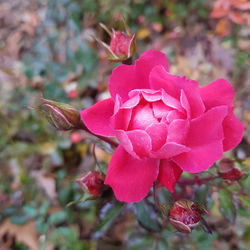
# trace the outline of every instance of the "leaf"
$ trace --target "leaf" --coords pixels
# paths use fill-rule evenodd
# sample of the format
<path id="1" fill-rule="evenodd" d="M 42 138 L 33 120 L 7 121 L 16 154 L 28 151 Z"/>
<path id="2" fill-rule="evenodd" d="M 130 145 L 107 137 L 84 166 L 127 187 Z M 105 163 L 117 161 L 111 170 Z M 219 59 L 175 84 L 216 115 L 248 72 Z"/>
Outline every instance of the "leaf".
<path id="1" fill-rule="evenodd" d="M 136 217 L 139 223 L 145 228 L 150 231 L 154 231 L 157 232 L 161 231 L 161 226 L 159 222 L 159 215 L 153 205 L 144 201 L 137 203 L 134 204 Z"/>
<path id="2" fill-rule="evenodd" d="M 61 211 L 54 213 L 50 215 L 48 219 L 48 223 L 55 224 L 61 223 L 67 219 L 67 215 L 65 211 Z"/>
<path id="3" fill-rule="evenodd" d="M 117 203 L 108 203 L 101 209 L 100 214 L 101 219 L 102 219 L 95 229 L 95 231 L 103 230 L 104 231 L 109 227 L 114 220 L 120 213 L 122 209 L 124 204 L 119 202 L 115 202 Z"/>
<path id="4" fill-rule="evenodd" d="M 250 197 L 246 195 L 239 195 L 238 197 L 241 202 L 247 207 L 250 207 Z"/>
<path id="5" fill-rule="evenodd" d="M 35 228 L 35 225 L 34 221 L 31 221 L 23 225 L 15 225 L 10 222 L 10 220 L 6 219 L 0 226 L 0 238 L 1 238 L 7 233 L 16 238 L 17 241 L 23 243 L 28 246 L 30 250 L 37 250 L 38 248 L 38 235 Z"/>
<path id="6" fill-rule="evenodd" d="M 224 189 L 223 189 L 219 191 L 220 209 L 221 212 L 227 220 L 228 219 L 232 224 L 235 220 L 236 216 L 236 212 L 234 204 L 233 205 L 232 195 L 228 190 Z"/>
<path id="7" fill-rule="evenodd" d="M 228 36 L 230 32 L 231 28 L 231 26 L 227 18 L 222 18 L 217 24 L 215 30 L 216 34 L 220 35 L 221 36 Z"/>

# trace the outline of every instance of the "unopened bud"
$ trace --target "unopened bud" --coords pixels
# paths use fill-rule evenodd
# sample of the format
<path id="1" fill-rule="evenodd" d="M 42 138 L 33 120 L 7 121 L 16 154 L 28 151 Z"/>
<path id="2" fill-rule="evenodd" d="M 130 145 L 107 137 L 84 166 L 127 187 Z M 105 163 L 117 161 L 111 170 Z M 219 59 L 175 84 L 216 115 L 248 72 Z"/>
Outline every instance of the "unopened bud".
<path id="1" fill-rule="evenodd" d="M 100 172 L 96 171 L 89 171 L 85 176 L 75 181 L 80 185 L 93 196 L 100 196 L 103 191 L 105 186 L 104 183 L 105 176 Z"/>
<path id="2" fill-rule="evenodd" d="M 38 108 L 38 110 L 42 112 L 46 117 L 57 129 L 62 130 L 70 130 L 79 128 L 81 123 L 79 111 L 74 108 L 73 106 L 63 103 L 53 101 L 42 98 L 41 99 L 41 103 Z"/>
<path id="3" fill-rule="evenodd" d="M 136 48 L 135 39 L 135 34 L 132 35 L 125 23 L 124 23 L 126 30 L 126 34 L 125 32 L 113 30 L 111 32 L 104 24 L 100 24 L 103 29 L 110 35 L 111 39 L 110 41 L 110 45 L 109 45 L 98 39 L 96 39 L 99 44 L 102 45 L 106 52 L 108 60 L 116 62 L 121 62 L 126 60 L 132 57 L 135 52 Z"/>
<path id="4" fill-rule="evenodd" d="M 186 233 L 190 233 L 194 227 L 196 227 L 199 223 L 201 219 L 201 215 L 205 210 L 203 211 L 199 208 L 197 206 L 194 202 L 186 200 L 180 200 L 176 202 L 175 202 L 172 208 L 170 209 L 169 214 L 169 220 L 170 222 L 178 231 Z"/>
<path id="5" fill-rule="evenodd" d="M 221 160 L 219 164 L 219 173 L 222 178 L 226 180 L 233 181 L 238 180 L 242 177 L 243 173 L 237 168 L 235 168 L 234 160 L 226 158 L 222 160 Z"/>

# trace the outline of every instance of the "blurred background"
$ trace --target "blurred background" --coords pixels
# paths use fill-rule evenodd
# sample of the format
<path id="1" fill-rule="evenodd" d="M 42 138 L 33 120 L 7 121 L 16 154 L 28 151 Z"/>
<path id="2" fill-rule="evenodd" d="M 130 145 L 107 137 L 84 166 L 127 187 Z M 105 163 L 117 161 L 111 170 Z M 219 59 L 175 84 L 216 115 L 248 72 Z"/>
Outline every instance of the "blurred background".
<path id="1" fill-rule="evenodd" d="M 119 203 L 98 201 L 88 201 L 67 206 L 67 204 L 80 198 L 83 192 L 74 180 L 96 166 L 91 146 L 96 139 L 81 131 L 69 132 L 58 132 L 44 119 L 32 109 L 38 102 L 42 93 L 45 98 L 70 104 L 81 110 L 108 96 L 107 86 L 108 78 L 115 64 L 107 61 L 105 52 L 96 42 L 93 37 L 109 43 L 109 35 L 98 25 L 102 21 L 108 28 L 123 29 L 118 20 L 123 16 L 132 32 L 136 33 L 137 55 L 148 49 L 162 50 L 168 57 L 171 65 L 170 72 L 179 75 L 184 75 L 205 85 L 218 78 L 224 78 L 230 81 L 236 90 L 235 109 L 236 114 L 244 123 L 246 128 L 244 140 L 231 154 L 242 161 L 245 167 L 250 166 L 250 2 L 243 0 L 156 0 L 12 0 L 6 1 L 0 0 L 0 177 L 0 250 L 73 249 L 80 250 L 99 249 L 104 250 L 127 249 L 131 250 L 166 249 L 250 249 L 250 177 L 232 186 L 230 193 L 217 191 L 216 187 L 208 189 L 204 184 L 196 188 L 210 210 L 207 220 L 214 234 L 207 234 L 201 229 L 196 229 L 189 235 L 177 233 L 173 228 L 164 230 L 153 217 L 156 211 L 150 206 L 140 206 L 136 208 L 130 204 L 123 206 Z M 103 145 L 97 141 L 96 158 L 105 168 L 111 156 L 103 149 Z M 242 193 L 236 193 L 239 185 Z"/>

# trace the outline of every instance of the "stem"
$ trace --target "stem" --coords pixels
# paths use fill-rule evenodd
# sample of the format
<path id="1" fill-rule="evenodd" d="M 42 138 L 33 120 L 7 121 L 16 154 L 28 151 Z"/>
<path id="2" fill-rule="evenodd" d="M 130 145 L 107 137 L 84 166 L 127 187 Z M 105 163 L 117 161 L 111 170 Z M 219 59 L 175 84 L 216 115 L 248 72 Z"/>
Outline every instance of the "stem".
<path id="1" fill-rule="evenodd" d="M 218 176 L 213 176 L 211 177 L 207 177 L 201 178 L 197 177 L 193 179 L 185 179 L 183 178 L 178 181 L 178 184 L 183 185 L 193 185 L 195 184 L 200 185 L 204 182 L 206 182 L 217 179 L 218 178 L 220 177 Z"/>
<path id="2" fill-rule="evenodd" d="M 83 123 L 82 121 L 78 129 L 84 130 L 98 138 L 103 141 L 104 141 L 109 144 L 114 148 L 118 147 L 119 144 L 111 139 L 108 138 L 103 136 L 93 134 Z"/>
<path id="3" fill-rule="evenodd" d="M 97 144 L 93 143 L 92 153 L 95 161 L 96 166 L 97 164 L 98 169 L 102 174 L 103 172 L 100 165 L 99 164 L 96 154 L 95 150 L 96 146 L 96 145 Z"/>

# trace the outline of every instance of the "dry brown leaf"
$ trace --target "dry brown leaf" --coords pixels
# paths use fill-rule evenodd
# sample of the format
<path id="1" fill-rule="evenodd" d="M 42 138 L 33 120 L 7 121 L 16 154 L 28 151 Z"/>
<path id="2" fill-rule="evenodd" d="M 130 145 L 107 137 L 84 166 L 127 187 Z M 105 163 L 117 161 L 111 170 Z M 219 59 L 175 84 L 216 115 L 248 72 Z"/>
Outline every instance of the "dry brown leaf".
<path id="1" fill-rule="evenodd" d="M 19 242 L 24 244 L 28 246 L 30 250 L 38 250 L 39 245 L 38 240 L 38 234 L 37 234 L 34 221 L 30 221 L 27 223 L 23 225 L 15 225 L 10 222 L 9 219 L 6 219 L 0 226 L 0 238 L 4 237 L 2 236 L 6 234 L 7 234 L 13 237 Z M 5 250 L 9 250 L 7 249 L 2 249 Z"/>
<path id="2" fill-rule="evenodd" d="M 221 36 L 226 36 L 230 34 L 231 26 L 227 18 L 224 18 L 220 20 L 217 24 L 215 30 L 216 34 L 220 35 Z"/>
<path id="3" fill-rule="evenodd" d="M 32 171 L 31 176 L 36 180 L 38 185 L 43 189 L 46 194 L 51 200 L 55 200 L 57 196 L 56 189 L 56 183 L 54 178 L 50 176 L 46 176 L 42 171 Z"/>

